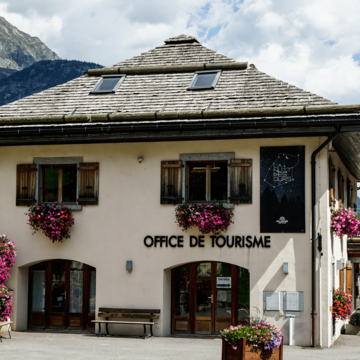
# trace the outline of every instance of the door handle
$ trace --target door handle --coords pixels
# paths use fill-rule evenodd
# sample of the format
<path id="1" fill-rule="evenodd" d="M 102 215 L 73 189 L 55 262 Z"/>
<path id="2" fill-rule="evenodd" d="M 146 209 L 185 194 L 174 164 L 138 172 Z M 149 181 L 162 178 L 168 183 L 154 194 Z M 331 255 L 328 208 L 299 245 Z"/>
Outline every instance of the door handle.
<path id="1" fill-rule="evenodd" d="M 64 300 L 66 300 L 66 291 L 61 295 L 64 295 Z"/>
<path id="2" fill-rule="evenodd" d="M 211 299 L 211 303 L 213 303 L 213 295 L 212 295 L 207 298 Z"/>

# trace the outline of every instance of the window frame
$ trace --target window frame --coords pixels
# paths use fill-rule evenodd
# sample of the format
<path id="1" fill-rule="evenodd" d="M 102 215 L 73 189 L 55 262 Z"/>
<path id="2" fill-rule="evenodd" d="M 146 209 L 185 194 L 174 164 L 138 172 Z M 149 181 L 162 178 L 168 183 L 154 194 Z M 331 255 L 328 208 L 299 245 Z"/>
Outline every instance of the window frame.
<path id="1" fill-rule="evenodd" d="M 44 157 L 38 158 L 34 157 L 33 162 L 37 167 L 35 178 L 35 198 L 38 203 L 48 203 L 42 201 L 43 197 L 43 191 L 42 187 L 43 181 L 43 168 L 46 166 L 76 166 L 77 171 L 76 180 L 76 203 L 67 203 L 59 202 L 58 205 L 63 205 L 67 207 L 72 210 L 82 210 L 82 205 L 78 204 L 79 192 L 79 165 L 84 162 L 82 157 L 50 157 L 46 158 Z"/>
<path id="2" fill-rule="evenodd" d="M 206 202 L 212 203 L 211 202 L 217 203 L 221 202 L 225 208 L 234 208 L 234 203 L 230 199 L 230 160 L 235 160 L 235 152 L 221 152 L 217 153 L 195 153 L 179 154 L 179 160 L 183 161 L 184 169 L 182 172 L 182 196 L 184 201 L 188 201 L 187 193 L 188 193 L 187 183 L 188 175 L 188 163 L 199 162 L 227 162 L 227 200 L 217 201 L 213 201 L 211 200 Z M 200 204 L 204 201 L 194 201 L 194 203 L 198 203 Z"/>
<path id="3" fill-rule="evenodd" d="M 227 164 L 227 177 L 229 177 L 229 163 L 225 160 L 195 160 L 193 161 L 187 161 L 186 166 L 186 170 L 185 170 L 187 174 L 186 179 L 187 180 L 186 185 L 186 198 L 185 196 L 186 201 L 196 202 L 219 203 L 228 203 L 228 199 L 226 200 L 211 200 L 211 167 L 212 163 L 222 163 Z M 199 200 L 189 200 L 190 182 L 190 165 L 194 163 L 202 163 L 206 165 L 205 178 L 205 199 Z M 227 178 L 227 192 L 228 194 L 228 184 L 229 182 Z M 227 194 L 227 198 L 230 196 Z"/>
<path id="4" fill-rule="evenodd" d="M 92 89 L 90 92 L 90 94 L 106 94 L 115 93 L 120 86 L 123 81 L 124 81 L 126 74 L 116 74 L 112 75 L 102 75 L 96 84 Z M 117 83 L 113 88 L 112 90 L 97 90 L 101 85 L 103 83 L 104 79 L 108 79 L 106 78 L 119 78 L 118 82 Z"/>
<path id="5" fill-rule="evenodd" d="M 203 71 L 196 71 L 189 85 L 188 90 L 194 90 L 215 89 L 215 87 L 220 77 L 222 70 L 205 70 Z M 216 73 L 216 75 L 211 85 L 203 86 L 197 86 L 195 85 L 199 74 L 205 74 L 208 73 Z"/>
<path id="6" fill-rule="evenodd" d="M 78 173 L 77 164 L 46 164 L 40 166 L 41 177 L 40 182 L 40 194 L 39 192 L 40 198 L 39 196 L 40 200 L 41 203 L 50 204 L 54 202 L 48 202 L 44 201 L 45 184 L 45 174 L 44 169 L 48 167 L 55 167 L 59 168 L 58 181 L 58 198 L 57 202 L 60 204 L 65 205 L 77 205 L 78 191 Z M 76 169 L 76 173 L 75 196 L 75 201 L 73 202 L 64 202 L 62 201 L 63 195 L 63 168 L 66 167 L 75 167 Z"/>

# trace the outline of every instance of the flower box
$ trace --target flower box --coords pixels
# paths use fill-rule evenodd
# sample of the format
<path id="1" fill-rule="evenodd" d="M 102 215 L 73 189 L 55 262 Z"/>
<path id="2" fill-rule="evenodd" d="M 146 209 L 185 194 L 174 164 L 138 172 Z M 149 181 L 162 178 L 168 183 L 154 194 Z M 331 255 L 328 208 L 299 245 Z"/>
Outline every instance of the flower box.
<path id="1" fill-rule="evenodd" d="M 252 342 L 248 341 L 244 338 L 238 340 L 237 345 L 235 350 L 231 345 L 223 339 L 222 344 L 222 360 L 283 360 L 283 339 L 281 339 L 281 344 L 278 348 L 271 350 L 265 350 L 263 345 L 257 345 Z"/>

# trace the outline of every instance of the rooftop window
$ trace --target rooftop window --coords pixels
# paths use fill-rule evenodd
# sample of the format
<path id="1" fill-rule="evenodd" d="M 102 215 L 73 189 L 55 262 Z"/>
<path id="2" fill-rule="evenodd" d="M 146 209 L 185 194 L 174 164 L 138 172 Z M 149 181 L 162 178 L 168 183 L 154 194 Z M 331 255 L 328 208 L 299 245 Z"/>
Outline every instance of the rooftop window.
<path id="1" fill-rule="evenodd" d="M 100 93 L 112 93 L 116 92 L 116 91 L 125 77 L 125 75 L 119 75 L 102 75 L 101 77 L 95 86 L 91 91 L 91 93 L 95 94 Z"/>
<path id="2" fill-rule="evenodd" d="M 189 90 L 206 89 L 214 89 L 219 78 L 221 73 L 221 70 L 217 70 L 213 71 L 197 71 L 194 76 L 188 88 Z"/>

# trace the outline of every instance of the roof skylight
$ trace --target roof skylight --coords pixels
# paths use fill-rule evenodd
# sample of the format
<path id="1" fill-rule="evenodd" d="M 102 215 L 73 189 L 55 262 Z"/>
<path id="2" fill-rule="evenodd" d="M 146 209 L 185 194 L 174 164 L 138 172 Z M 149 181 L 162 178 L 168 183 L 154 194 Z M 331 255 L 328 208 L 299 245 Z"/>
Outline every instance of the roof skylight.
<path id="1" fill-rule="evenodd" d="M 221 70 L 214 70 L 210 71 L 197 71 L 194 76 L 188 88 L 189 90 L 204 89 L 214 89 L 219 78 L 221 73 Z"/>
<path id="2" fill-rule="evenodd" d="M 102 75 L 101 77 L 95 86 L 91 91 L 91 93 L 95 94 L 100 93 L 115 93 L 118 88 L 124 79 L 126 75 L 120 74 L 118 75 Z"/>

